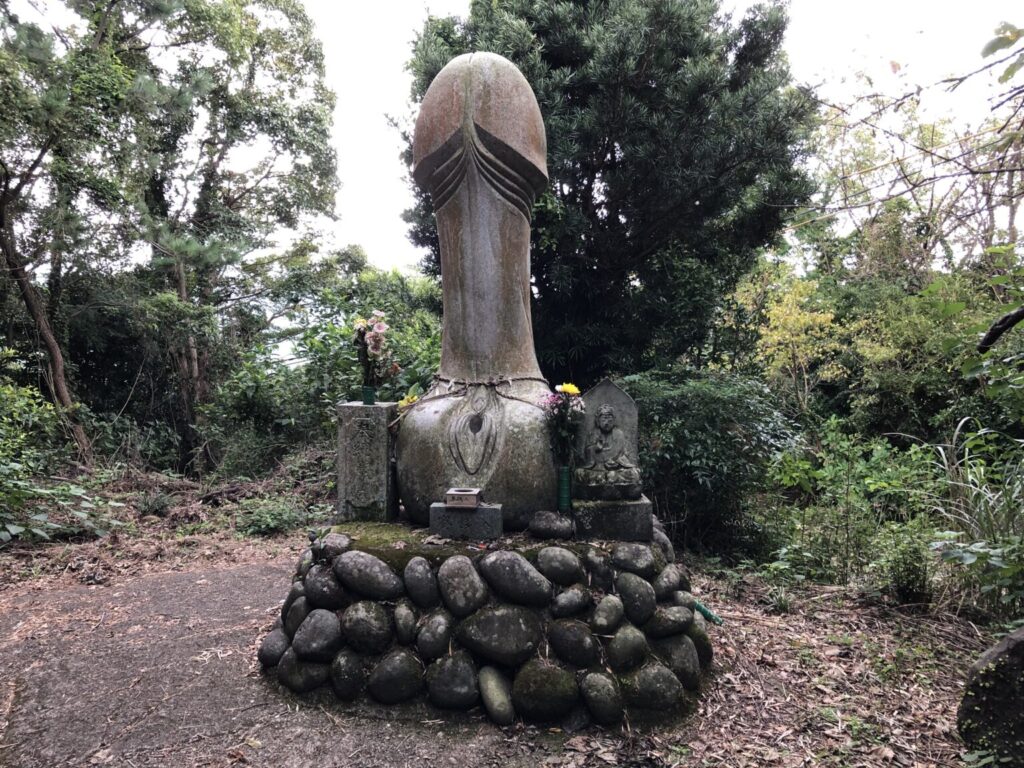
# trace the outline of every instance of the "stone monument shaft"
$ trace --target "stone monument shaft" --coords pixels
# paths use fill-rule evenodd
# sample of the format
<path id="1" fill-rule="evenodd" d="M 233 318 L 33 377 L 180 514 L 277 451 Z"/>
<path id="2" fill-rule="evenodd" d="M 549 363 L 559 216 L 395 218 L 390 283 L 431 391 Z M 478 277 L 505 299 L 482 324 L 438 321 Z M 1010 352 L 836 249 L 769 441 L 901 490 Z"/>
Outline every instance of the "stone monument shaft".
<path id="1" fill-rule="evenodd" d="M 553 504 L 556 478 L 543 414 L 535 403 L 550 390 L 540 374 L 533 342 L 530 305 L 530 217 L 534 200 L 547 184 L 545 133 L 540 111 L 530 86 L 514 64 L 495 54 L 477 53 L 456 57 L 438 74 L 425 95 L 415 129 L 413 174 L 416 182 L 432 196 L 440 242 L 444 308 L 442 354 L 437 382 L 403 421 L 398 438 L 399 491 L 412 519 L 425 522 L 431 502 L 439 501 L 447 487 L 465 485 L 485 488 L 487 500 L 502 504 L 506 526 L 524 527 L 530 513 Z"/>
<path id="2" fill-rule="evenodd" d="M 529 247 L 531 210 L 536 195 L 547 184 L 545 134 L 540 112 L 529 85 L 513 65 L 494 54 L 478 53 L 455 58 L 433 81 L 424 99 L 414 133 L 414 175 L 418 184 L 432 194 L 440 243 L 444 307 L 444 330 L 440 374 L 441 378 L 475 381 L 498 375 L 513 377 L 541 377 L 534 350 L 531 320 Z"/>

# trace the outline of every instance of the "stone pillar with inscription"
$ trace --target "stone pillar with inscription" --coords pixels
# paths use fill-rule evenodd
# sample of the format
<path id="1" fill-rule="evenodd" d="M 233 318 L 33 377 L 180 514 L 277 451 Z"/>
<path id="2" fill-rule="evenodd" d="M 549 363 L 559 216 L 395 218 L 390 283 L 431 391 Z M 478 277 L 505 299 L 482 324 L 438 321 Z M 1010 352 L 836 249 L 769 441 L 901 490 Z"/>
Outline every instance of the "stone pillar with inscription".
<path id="1" fill-rule="evenodd" d="M 397 517 L 398 506 L 393 461 L 393 438 L 388 426 L 397 416 L 397 403 L 378 403 L 374 405 L 365 405 L 360 402 L 349 402 L 338 405 L 338 485 L 337 518 L 339 522 L 348 520 L 391 521 Z"/>

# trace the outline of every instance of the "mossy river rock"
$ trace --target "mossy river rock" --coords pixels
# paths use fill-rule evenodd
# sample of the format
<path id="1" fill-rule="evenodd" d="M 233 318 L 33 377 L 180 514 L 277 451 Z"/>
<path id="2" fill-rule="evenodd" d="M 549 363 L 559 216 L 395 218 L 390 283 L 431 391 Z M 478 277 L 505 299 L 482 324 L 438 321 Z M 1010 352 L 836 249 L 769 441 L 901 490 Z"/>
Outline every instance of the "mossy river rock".
<path id="1" fill-rule="evenodd" d="M 537 649 L 543 636 L 543 625 L 536 613 L 520 606 L 500 605 L 482 609 L 461 623 L 455 636 L 463 646 L 488 660 L 507 666 L 514 666 L 522 663 L 531 657 Z"/>
<path id="2" fill-rule="evenodd" d="M 415 699 L 443 711 L 479 709 L 498 725 L 509 726 L 519 719 L 577 730 L 594 723 L 615 727 L 631 712 L 655 718 L 682 711 L 690 691 L 697 693 L 714 654 L 706 620 L 697 612 L 688 576 L 680 564 L 666 563 L 665 549 L 640 543 L 618 544 L 606 549 L 592 543 L 565 542 L 564 546 L 496 550 L 470 557 L 451 546 L 421 544 L 400 528 L 388 538 L 385 524 L 375 524 L 375 545 L 360 550 L 360 538 L 335 529 L 313 542 L 300 560 L 280 610 L 280 621 L 262 639 L 257 653 L 261 667 L 294 693 L 304 694 L 325 687 L 345 702 L 365 697 L 392 706 Z M 400 536 L 414 542 L 405 552 L 386 545 Z"/>

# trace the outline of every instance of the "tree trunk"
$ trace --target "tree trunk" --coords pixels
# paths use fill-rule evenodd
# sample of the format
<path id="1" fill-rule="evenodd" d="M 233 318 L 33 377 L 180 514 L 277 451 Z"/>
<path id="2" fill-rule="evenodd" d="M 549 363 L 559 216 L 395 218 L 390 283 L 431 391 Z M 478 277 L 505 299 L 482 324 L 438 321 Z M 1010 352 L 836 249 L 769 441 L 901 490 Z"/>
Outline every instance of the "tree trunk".
<path id="1" fill-rule="evenodd" d="M 53 330 L 44 306 L 15 250 L 13 231 L 5 223 L 0 229 L 0 246 L 8 273 L 17 285 L 29 313 L 46 350 L 48 359 L 48 374 L 47 378 L 53 401 L 58 405 L 76 444 L 80 461 L 89 466 L 93 461 L 92 445 L 76 416 L 76 404 L 67 382 L 62 351 Z"/>

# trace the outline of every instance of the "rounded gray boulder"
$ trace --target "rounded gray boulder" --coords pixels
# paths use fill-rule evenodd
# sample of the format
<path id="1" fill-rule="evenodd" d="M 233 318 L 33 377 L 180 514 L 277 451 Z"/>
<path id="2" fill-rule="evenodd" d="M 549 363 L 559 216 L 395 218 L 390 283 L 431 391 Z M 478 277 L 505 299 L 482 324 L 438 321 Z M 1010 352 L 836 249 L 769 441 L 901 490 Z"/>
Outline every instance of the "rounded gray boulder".
<path id="1" fill-rule="evenodd" d="M 584 668 L 593 666 L 600 661 L 600 645 L 588 626 L 581 621 L 570 619 L 561 619 L 550 624 L 548 628 L 548 641 L 555 654 L 562 660 L 575 666 Z"/>
<path id="2" fill-rule="evenodd" d="M 370 674 L 367 685 L 368 692 L 377 701 L 383 704 L 392 704 L 407 700 L 419 694 L 423 686 L 423 670 L 420 662 L 410 650 L 403 648 L 396 648 L 383 657 Z"/>
<path id="3" fill-rule="evenodd" d="M 449 558 L 439 567 L 437 581 L 443 602 L 452 614 L 460 618 L 467 616 L 485 604 L 489 595 L 487 587 L 468 557 L 460 555 Z"/>
<path id="4" fill-rule="evenodd" d="M 686 689 L 696 691 L 699 687 L 699 683 L 701 666 L 696 648 L 692 640 L 684 634 L 651 641 L 651 650 L 676 676 Z"/>
<path id="5" fill-rule="evenodd" d="M 488 660 L 507 666 L 516 666 L 532 656 L 536 650 L 543 636 L 543 628 L 540 620 L 534 611 L 517 606 L 498 605 L 481 609 L 459 625 L 455 635 L 460 643 L 474 653 Z"/>
<path id="6" fill-rule="evenodd" d="M 549 722 L 558 720 L 568 715 L 579 701 L 579 692 L 574 674 L 565 668 L 542 659 L 534 658 L 521 667 L 515 677 L 512 688 L 512 700 L 516 711 L 525 719 L 536 722 Z"/>
<path id="7" fill-rule="evenodd" d="M 645 633 L 652 638 L 662 638 L 684 633 L 693 621 L 693 613 L 690 609 L 680 606 L 658 607 L 653 616 L 643 627 Z"/>
<path id="8" fill-rule="evenodd" d="M 616 580 L 616 589 L 622 600 L 626 617 L 635 624 L 641 625 L 648 621 L 653 615 L 657 605 L 654 590 L 650 583 L 637 575 L 628 572 L 619 574 Z"/>
<path id="9" fill-rule="evenodd" d="M 623 702 L 618 683 L 612 675 L 602 672 L 592 672 L 584 675 L 580 688 L 584 701 L 596 723 L 603 725 L 614 725 L 621 721 L 623 714 Z"/>
<path id="10" fill-rule="evenodd" d="M 347 551 L 338 556 L 333 563 L 334 572 L 343 586 L 359 595 L 375 600 L 394 600 L 404 594 L 404 585 L 402 581 L 383 560 L 369 553 L 357 551 Z"/>
<path id="11" fill-rule="evenodd" d="M 596 634 L 603 635 L 610 635 L 619 627 L 624 615 L 624 608 L 622 600 L 617 595 L 605 595 L 599 602 L 591 618 L 591 627 Z"/>
<path id="12" fill-rule="evenodd" d="M 441 608 L 427 615 L 420 626 L 416 640 L 417 649 L 421 657 L 427 660 L 435 659 L 447 653 L 449 649 L 454 627 L 453 616 L 447 611 Z"/>
<path id="13" fill-rule="evenodd" d="M 538 511 L 531 516 L 529 524 L 529 531 L 535 538 L 544 539 L 560 539 L 567 540 L 572 539 L 574 531 L 574 521 L 569 517 L 555 512 L 545 511 Z"/>
<path id="14" fill-rule="evenodd" d="M 290 637 L 294 637 L 296 631 L 308 615 L 311 609 L 305 597 L 301 596 L 294 601 L 290 607 L 283 623 L 283 627 L 285 631 Z"/>
<path id="15" fill-rule="evenodd" d="M 476 705 L 479 700 L 479 694 L 476 669 L 471 656 L 465 651 L 458 651 L 451 655 L 442 657 L 429 666 L 426 672 L 427 696 L 435 706 L 445 709 L 466 710 Z"/>
<path id="16" fill-rule="evenodd" d="M 669 710 L 678 704 L 683 696 L 683 687 L 672 671 L 659 662 L 653 661 L 619 678 L 625 701 L 631 706 L 643 709 L 661 711 Z"/>
<path id="17" fill-rule="evenodd" d="M 305 596 L 305 588 L 302 581 L 295 581 L 292 585 L 281 609 L 280 616 L 282 623 L 286 622 L 289 610 L 297 599 Z"/>
<path id="18" fill-rule="evenodd" d="M 633 669 L 641 665 L 647 657 L 649 652 L 647 640 L 644 634 L 635 627 L 629 624 L 623 624 L 608 643 L 606 651 L 609 664 L 614 671 L 623 672 Z"/>
<path id="19" fill-rule="evenodd" d="M 419 555 L 409 561 L 404 569 L 403 576 L 406 589 L 414 603 L 420 608 L 426 610 L 436 607 L 440 601 L 440 595 L 435 575 L 428 561 Z"/>
<path id="20" fill-rule="evenodd" d="M 289 648 L 282 656 L 277 667 L 278 680 L 291 690 L 297 693 L 306 693 L 321 687 L 327 680 L 329 676 L 329 666 L 325 664 L 303 661 L 298 656 L 293 648 Z"/>
<path id="21" fill-rule="evenodd" d="M 496 667 L 486 666 L 480 669 L 478 676 L 478 683 L 481 697 L 485 710 L 492 721 L 501 726 L 507 726 L 513 724 L 515 717 L 515 712 L 511 695 L 511 683 Z"/>
<path id="22" fill-rule="evenodd" d="M 330 561 L 351 548 L 352 544 L 352 539 L 348 535 L 339 533 L 329 533 L 318 541 L 323 559 Z"/>
<path id="23" fill-rule="evenodd" d="M 658 558 L 650 546 L 634 542 L 624 542 L 616 545 L 612 553 L 612 563 L 621 570 L 636 574 L 648 580 L 655 579 L 665 563 L 658 552 Z"/>
<path id="24" fill-rule="evenodd" d="M 320 563 L 313 566 L 304 579 L 306 600 L 314 608 L 337 610 L 346 607 L 351 601 L 338 581 L 329 565 Z"/>
<path id="25" fill-rule="evenodd" d="M 681 570 L 676 564 L 670 564 L 665 567 L 652 582 L 656 597 L 658 601 L 665 601 L 669 600 L 674 592 L 680 590 Z"/>
<path id="26" fill-rule="evenodd" d="M 390 645 L 392 637 L 392 622 L 385 607 L 373 601 L 360 601 L 350 606 L 344 613 L 341 620 L 342 631 L 346 642 L 354 649 L 364 654 L 377 654 L 382 652 Z"/>
<path id="27" fill-rule="evenodd" d="M 564 590 L 557 595 L 551 605 L 551 613 L 553 617 L 560 618 L 578 615 L 590 607 L 592 600 L 590 591 L 579 583 Z"/>
<path id="28" fill-rule="evenodd" d="M 713 660 L 713 647 L 709 636 L 707 632 L 707 626 L 703 616 L 698 612 L 693 613 L 694 619 L 686 629 L 686 633 L 693 642 L 696 648 L 702 669 L 710 666 Z"/>
<path id="29" fill-rule="evenodd" d="M 342 637 L 341 622 L 334 612 L 323 609 L 315 609 L 309 613 L 294 635 L 292 647 L 302 660 L 320 663 L 329 663 L 342 645 Z"/>
<path id="30" fill-rule="evenodd" d="M 506 550 L 498 550 L 485 555 L 479 562 L 480 572 L 494 591 L 506 600 L 518 604 L 544 608 L 550 603 L 552 596 L 552 583 L 518 552 Z"/>
<path id="31" fill-rule="evenodd" d="M 551 546 L 541 549 L 537 556 L 537 567 L 540 572 L 553 583 L 564 586 L 585 582 L 586 575 L 578 557 L 571 551 L 562 547 Z"/>
<path id="32" fill-rule="evenodd" d="M 396 635 L 399 643 L 406 645 L 410 645 L 415 641 L 417 629 L 418 618 L 418 614 L 411 601 L 407 599 L 402 599 L 396 605 L 394 611 L 394 620 Z"/>
<path id="33" fill-rule="evenodd" d="M 592 548 L 587 550 L 584 559 L 585 568 L 589 574 L 589 580 L 591 588 L 596 590 L 609 591 L 613 585 L 614 573 L 607 555 L 596 549 Z"/>
<path id="34" fill-rule="evenodd" d="M 270 668 L 276 666 L 290 645 L 289 639 L 283 628 L 276 628 L 265 636 L 259 647 L 258 654 L 258 660 L 264 668 Z"/>
<path id="35" fill-rule="evenodd" d="M 335 693 L 341 700 L 352 701 L 357 697 L 365 685 L 366 681 L 366 667 L 364 658 L 349 648 L 343 648 L 335 657 L 330 666 L 330 680 Z"/>

